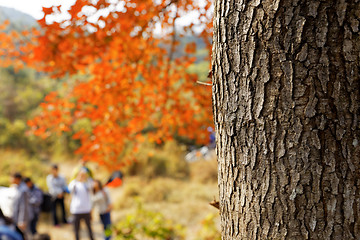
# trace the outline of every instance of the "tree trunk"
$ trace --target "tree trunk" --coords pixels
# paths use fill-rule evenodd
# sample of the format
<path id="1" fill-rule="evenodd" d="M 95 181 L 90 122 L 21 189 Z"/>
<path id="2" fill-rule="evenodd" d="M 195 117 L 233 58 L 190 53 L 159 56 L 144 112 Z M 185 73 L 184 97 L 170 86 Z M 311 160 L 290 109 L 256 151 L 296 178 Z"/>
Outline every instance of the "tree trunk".
<path id="1" fill-rule="evenodd" d="M 222 239 L 360 239 L 360 111 L 359 107 L 360 9 L 360 0 L 317 1 L 283 0 L 215 0 L 213 60 L 213 107 L 216 130 L 219 173 L 220 206 Z"/>

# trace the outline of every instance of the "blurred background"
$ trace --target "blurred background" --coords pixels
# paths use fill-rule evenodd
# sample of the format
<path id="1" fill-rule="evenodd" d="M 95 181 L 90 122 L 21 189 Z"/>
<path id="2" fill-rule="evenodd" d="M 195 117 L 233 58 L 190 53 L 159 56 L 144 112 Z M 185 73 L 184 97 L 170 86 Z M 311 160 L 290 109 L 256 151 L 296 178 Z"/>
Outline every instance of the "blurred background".
<path id="1" fill-rule="evenodd" d="M 114 222 L 114 234 L 120 239 L 220 239 L 218 210 L 208 203 L 218 198 L 217 179 L 217 163 L 214 147 L 215 136 L 211 124 L 204 124 L 205 140 L 199 143 L 190 138 L 176 136 L 160 141 L 142 141 L 136 144 L 136 151 L 132 152 L 134 146 L 125 147 L 121 154 L 123 159 L 126 154 L 131 155 L 131 161 L 119 168 L 124 175 L 122 185 L 110 189 L 114 204 L 113 218 Z M 72 124 L 72 130 L 43 137 L 36 136 L 28 125 L 29 121 L 40 115 L 44 109 L 41 105 L 48 94 L 55 91 L 61 95 L 68 90 L 68 85 L 76 82 L 80 75 L 67 75 L 54 80 L 50 75 L 31 66 L 19 68 L 10 64 L 0 67 L 0 186 L 9 186 L 10 174 L 18 170 L 25 176 L 30 176 L 41 189 L 47 191 L 46 180 L 51 164 L 55 163 L 59 164 L 59 171 L 69 182 L 72 170 L 78 163 L 81 155 L 75 153 L 83 143 L 73 135 L 81 129 L 92 128 L 91 122 L 87 119 L 81 119 Z M 37 21 L 43 17 L 42 6 L 36 6 L 35 0 L 31 6 L 18 3 L 18 8 L 9 7 L 9 1 L 0 1 L 0 23 L 8 22 L 4 33 L 30 31 L 41 28 Z M 196 50 L 193 54 L 194 59 L 186 68 L 187 73 L 196 75 L 196 81 L 208 82 L 209 62 L 209 50 L 203 38 L 195 34 L 185 34 L 177 39 L 177 47 L 173 49 L 173 59 L 184 56 L 184 48 L 190 43 L 196 43 Z M 112 171 L 107 165 L 94 161 L 90 161 L 90 166 L 101 181 L 106 182 Z M 51 232 L 53 239 L 64 239 L 64 233 L 57 229 L 50 229 L 48 213 L 43 213 L 40 222 L 40 231 Z M 179 22 L 186 22 L 195 15 L 189 15 Z M 67 9 L 74 1 L 62 4 Z M 49 7 L 53 3 L 48 1 L 44 7 Z M 212 105 L 209 97 L 207 107 Z M 72 228 L 66 227 L 67 231 L 71 232 Z M 206 110 L 211 113 L 211 107 Z M 213 122 L 210 116 L 209 123 Z M 12 1 L 13 5 L 18 1 Z"/>

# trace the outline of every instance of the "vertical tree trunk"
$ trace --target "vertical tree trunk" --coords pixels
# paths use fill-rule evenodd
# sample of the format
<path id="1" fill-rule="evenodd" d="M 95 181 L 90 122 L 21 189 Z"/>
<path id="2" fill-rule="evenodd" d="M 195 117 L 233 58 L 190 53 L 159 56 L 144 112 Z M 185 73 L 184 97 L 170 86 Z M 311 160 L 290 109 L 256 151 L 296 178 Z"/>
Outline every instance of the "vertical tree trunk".
<path id="1" fill-rule="evenodd" d="M 325 1 L 305 0 L 215 0 L 213 60 L 213 107 L 217 136 L 217 150 L 219 169 L 220 206 L 222 239 L 360 239 L 360 112 L 359 108 L 360 8 L 360 0 L 331 0 Z"/>

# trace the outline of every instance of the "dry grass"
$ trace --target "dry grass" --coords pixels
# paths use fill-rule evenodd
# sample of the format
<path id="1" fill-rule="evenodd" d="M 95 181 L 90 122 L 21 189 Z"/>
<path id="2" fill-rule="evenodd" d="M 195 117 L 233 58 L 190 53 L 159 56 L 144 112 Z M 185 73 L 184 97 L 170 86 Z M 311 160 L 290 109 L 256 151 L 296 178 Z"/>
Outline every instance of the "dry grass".
<path id="1" fill-rule="evenodd" d="M 202 227 L 201 222 L 210 214 L 218 215 L 218 210 L 208 204 L 216 197 L 218 199 L 218 193 L 217 184 L 213 181 L 209 183 L 202 183 L 194 181 L 186 181 L 167 178 L 158 178 L 148 181 L 142 179 L 138 177 L 132 177 L 127 179 L 121 190 L 115 189 L 111 190 L 114 201 L 116 212 L 113 219 L 118 220 L 123 219 L 125 215 L 135 211 L 136 205 L 135 198 L 139 198 L 143 203 L 144 208 L 151 211 L 162 213 L 166 219 L 172 220 L 175 224 L 180 224 L 186 227 L 188 231 L 187 239 L 192 239 Z"/>
<path id="2" fill-rule="evenodd" d="M 147 155 L 145 147 L 141 156 L 136 164 L 125 170 L 128 174 L 124 176 L 133 175 L 130 177 L 125 177 L 123 188 L 112 190 L 116 212 L 114 219 L 119 220 L 123 219 L 126 215 L 135 211 L 137 205 L 135 199 L 141 199 L 144 208 L 150 211 L 162 213 L 165 217 L 176 224 L 180 224 L 185 226 L 188 232 L 186 239 L 202 239 L 197 237 L 197 232 L 204 229 L 203 224 L 209 216 L 215 216 L 215 224 L 219 229 L 219 223 L 218 210 L 209 204 L 214 198 L 218 199 L 217 176 L 217 163 L 216 159 L 208 160 L 201 159 L 192 163 L 187 163 L 184 159 L 184 149 L 169 142 L 164 149 L 151 150 L 153 154 Z"/>
<path id="3" fill-rule="evenodd" d="M 207 160 L 201 159 L 190 164 L 190 176 L 192 180 L 203 183 L 212 183 L 217 182 L 218 173 L 217 168 L 217 160 L 215 159 Z"/>

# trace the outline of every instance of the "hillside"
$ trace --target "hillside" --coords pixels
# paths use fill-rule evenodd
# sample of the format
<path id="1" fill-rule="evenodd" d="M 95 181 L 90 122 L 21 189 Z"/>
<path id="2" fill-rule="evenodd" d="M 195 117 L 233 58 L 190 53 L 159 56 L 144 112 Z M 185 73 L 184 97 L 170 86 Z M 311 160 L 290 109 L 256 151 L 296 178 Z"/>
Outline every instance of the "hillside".
<path id="1" fill-rule="evenodd" d="M 6 20 L 9 20 L 13 29 L 20 30 L 36 26 L 37 24 L 36 19 L 31 16 L 27 14 L 11 8 L 0 6 L 0 23 Z"/>

